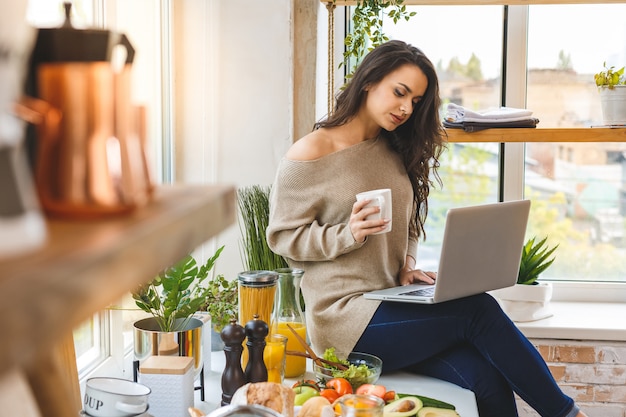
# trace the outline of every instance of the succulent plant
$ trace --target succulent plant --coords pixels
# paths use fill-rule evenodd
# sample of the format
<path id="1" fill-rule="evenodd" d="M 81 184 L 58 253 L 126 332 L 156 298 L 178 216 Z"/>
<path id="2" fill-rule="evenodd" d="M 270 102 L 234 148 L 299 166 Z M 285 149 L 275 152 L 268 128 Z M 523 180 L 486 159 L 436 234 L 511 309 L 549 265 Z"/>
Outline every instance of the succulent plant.
<path id="1" fill-rule="evenodd" d="M 535 244 L 536 237 L 533 237 L 526 242 L 522 250 L 522 254 L 518 276 L 517 284 L 531 285 L 535 284 L 540 274 L 548 268 L 554 261 L 555 257 L 548 259 L 554 252 L 557 249 L 558 245 L 551 248 L 547 247 L 547 237 Z"/>

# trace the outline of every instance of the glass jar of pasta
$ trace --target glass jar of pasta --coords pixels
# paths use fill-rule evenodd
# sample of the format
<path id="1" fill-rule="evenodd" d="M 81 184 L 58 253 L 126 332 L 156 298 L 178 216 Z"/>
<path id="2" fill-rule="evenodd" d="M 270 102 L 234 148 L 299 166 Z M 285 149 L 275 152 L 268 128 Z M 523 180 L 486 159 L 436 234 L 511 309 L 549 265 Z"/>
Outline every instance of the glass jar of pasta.
<path id="1" fill-rule="evenodd" d="M 278 273 L 273 271 L 258 270 L 241 272 L 238 276 L 238 286 L 239 322 L 244 324 L 251 320 L 256 316 L 267 324 L 271 323 L 278 278 Z M 244 370 L 248 360 L 248 354 L 245 340 L 244 339 L 242 357 L 242 366 Z"/>

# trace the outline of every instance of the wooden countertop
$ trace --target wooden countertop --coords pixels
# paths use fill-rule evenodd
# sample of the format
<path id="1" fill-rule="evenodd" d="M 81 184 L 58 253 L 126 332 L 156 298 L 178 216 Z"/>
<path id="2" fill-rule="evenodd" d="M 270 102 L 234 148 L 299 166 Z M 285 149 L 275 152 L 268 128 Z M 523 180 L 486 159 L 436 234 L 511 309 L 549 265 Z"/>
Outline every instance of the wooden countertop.
<path id="1" fill-rule="evenodd" d="M 0 348 L 0 375 L 14 367 L 24 367 L 35 359 L 38 353 L 46 355 L 49 347 L 56 344 L 80 323 L 139 285 L 149 281 L 163 268 L 177 261 L 235 221 L 235 188 L 231 186 L 205 186 L 162 186 L 157 188 L 154 200 L 147 206 L 125 216 L 95 221 L 69 220 L 48 220 L 48 240 L 44 247 L 31 253 L 0 261 L 0 326 L 2 333 Z"/>

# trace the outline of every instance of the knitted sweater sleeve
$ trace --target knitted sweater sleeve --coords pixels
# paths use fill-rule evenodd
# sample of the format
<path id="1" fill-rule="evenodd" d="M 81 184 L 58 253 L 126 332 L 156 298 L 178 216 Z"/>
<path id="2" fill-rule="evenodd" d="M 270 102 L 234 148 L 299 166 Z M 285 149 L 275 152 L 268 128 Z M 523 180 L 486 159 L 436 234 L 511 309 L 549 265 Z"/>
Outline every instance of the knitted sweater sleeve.
<path id="1" fill-rule="evenodd" d="M 350 199 L 346 201 L 346 195 L 338 189 L 339 184 L 333 182 L 332 177 L 319 179 L 324 176 L 323 169 L 318 163 L 291 161 L 284 159 L 281 163 L 270 195 L 270 220 L 267 232 L 268 245 L 274 252 L 296 261 L 325 261 L 332 260 L 363 245 L 355 241 L 348 224 L 349 217 L 354 196 L 350 194 Z M 329 205 L 328 199 L 338 204 Z"/>

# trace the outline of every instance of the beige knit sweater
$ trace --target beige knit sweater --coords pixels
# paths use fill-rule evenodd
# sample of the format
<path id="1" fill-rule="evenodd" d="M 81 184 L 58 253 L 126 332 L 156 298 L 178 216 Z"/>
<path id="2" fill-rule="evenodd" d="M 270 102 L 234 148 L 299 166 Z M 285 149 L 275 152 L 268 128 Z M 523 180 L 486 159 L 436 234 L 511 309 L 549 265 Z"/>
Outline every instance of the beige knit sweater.
<path id="1" fill-rule="evenodd" d="M 379 305 L 378 301 L 366 300 L 361 294 L 371 290 L 397 285 L 397 277 L 407 254 L 415 255 L 417 248 L 417 238 L 409 235 L 409 223 L 412 216 L 412 187 L 399 156 L 389 149 L 385 140 L 378 137 L 312 161 L 296 161 L 283 159 L 280 163 L 270 198 L 270 219 L 267 231 L 268 244 L 273 251 L 287 258 L 291 267 L 303 269 L 302 289 L 305 300 L 307 331 L 315 352 L 321 355 L 327 347 L 335 347 L 340 357 L 350 353 Z M 356 243 L 348 225 L 351 210 L 357 193 L 381 188 L 390 188 L 392 192 L 393 219 L 391 232 L 368 237 L 364 243 Z"/>

